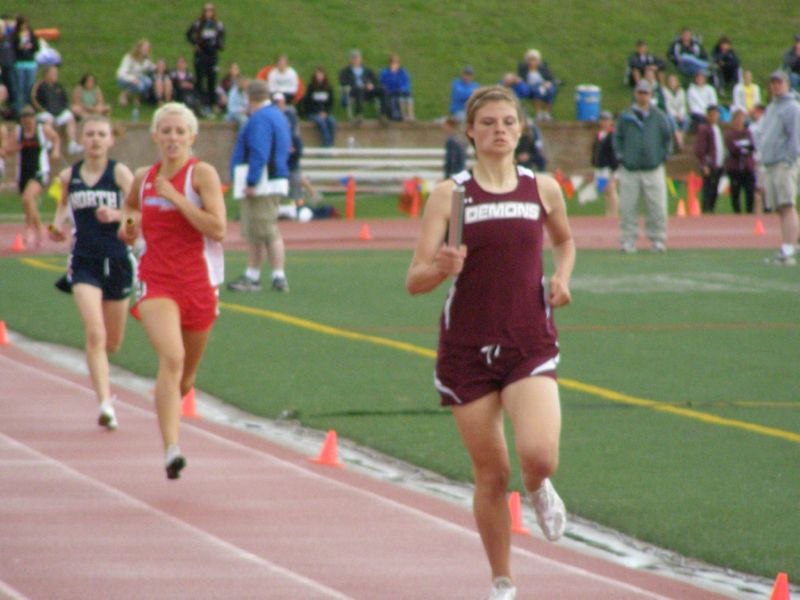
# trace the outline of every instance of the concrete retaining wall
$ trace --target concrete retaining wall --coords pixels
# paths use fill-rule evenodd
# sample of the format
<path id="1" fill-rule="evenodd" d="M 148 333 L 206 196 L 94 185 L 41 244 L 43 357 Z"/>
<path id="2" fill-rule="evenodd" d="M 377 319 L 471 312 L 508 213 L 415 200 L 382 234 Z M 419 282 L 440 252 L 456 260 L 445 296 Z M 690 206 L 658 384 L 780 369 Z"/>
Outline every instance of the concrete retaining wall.
<path id="1" fill-rule="evenodd" d="M 351 138 L 356 147 L 424 147 L 443 148 L 445 135 L 440 126 L 433 122 L 393 123 L 383 126 L 376 121 L 365 121 L 360 126 L 339 122 L 336 140 L 336 146 L 346 146 Z M 565 175 L 591 173 L 590 159 L 592 143 L 597 129 L 595 124 L 587 122 L 547 122 L 540 125 L 544 142 L 548 170 L 560 169 Z M 197 155 L 217 168 L 224 183 L 229 181 L 229 159 L 236 137 L 236 127 L 230 123 L 206 121 L 201 123 L 201 130 L 194 147 Z M 150 137 L 149 124 L 142 122 L 120 122 L 115 125 L 119 132 L 112 156 L 134 169 L 157 161 L 157 150 Z M 668 172 L 672 177 L 684 175 L 697 165 L 691 153 L 684 152 L 671 156 L 667 166 Z M 314 123 L 302 122 L 300 132 L 305 145 L 316 146 L 321 142 Z M 14 179 L 14 157 L 6 158 L 6 183 Z M 686 141 L 688 149 L 692 147 L 693 139 L 689 136 Z M 67 164 L 52 166 L 56 173 Z"/>

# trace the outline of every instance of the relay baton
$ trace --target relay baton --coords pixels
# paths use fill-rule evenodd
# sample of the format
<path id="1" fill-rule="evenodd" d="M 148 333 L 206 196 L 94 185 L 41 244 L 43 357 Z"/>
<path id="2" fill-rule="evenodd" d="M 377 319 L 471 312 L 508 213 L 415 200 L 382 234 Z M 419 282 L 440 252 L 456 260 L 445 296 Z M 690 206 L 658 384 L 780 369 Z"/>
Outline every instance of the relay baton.
<path id="1" fill-rule="evenodd" d="M 463 186 L 456 186 L 452 192 L 450 217 L 448 235 L 448 246 L 456 248 L 460 247 L 462 238 L 464 214 L 464 197 L 465 195 Z"/>

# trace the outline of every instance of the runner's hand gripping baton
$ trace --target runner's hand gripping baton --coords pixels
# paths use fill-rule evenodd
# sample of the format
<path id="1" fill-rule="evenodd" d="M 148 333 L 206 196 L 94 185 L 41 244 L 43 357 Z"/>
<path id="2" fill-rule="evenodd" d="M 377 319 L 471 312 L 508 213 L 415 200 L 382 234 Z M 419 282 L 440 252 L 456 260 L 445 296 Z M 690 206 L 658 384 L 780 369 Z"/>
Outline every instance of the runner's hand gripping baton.
<path id="1" fill-rule="evenodd" d="M 464 214 L 464 197 L 465 195 L 463 186 L 455 186 L 452 192 L 450 217 L 448 235 L 448 246 L 456 248 L 460 247 L 462 238 Z"/>

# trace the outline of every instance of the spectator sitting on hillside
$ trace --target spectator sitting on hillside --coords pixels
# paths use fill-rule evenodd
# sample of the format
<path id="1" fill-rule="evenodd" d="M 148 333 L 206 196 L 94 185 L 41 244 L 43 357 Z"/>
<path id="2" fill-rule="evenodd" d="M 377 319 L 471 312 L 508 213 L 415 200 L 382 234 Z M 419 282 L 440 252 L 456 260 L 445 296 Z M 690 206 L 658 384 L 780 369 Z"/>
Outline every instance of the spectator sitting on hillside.
<path id="1" fill-rule="evenodd" d="M 514 153 L 516 164 L 534 171 L 545 171 L 546 160 L 543 154 L 543 142 L 541 132 L 533 121 L 527 119 L 525 123 Z"/>
<path id="2" fill-rule="evenodd" d="M 26 17 L 19 15 L 16 20 L 15 28 L 12 34 L 12 46 L 14 51 L 15 94 L 15 106 L 17 114 L 32 100 L 32 89 L 35 82 L 38 67 L 35 57 L 39 49 L 39 41 L 30 26 Z"/>
<path id="3" fill-rule="evenodd" d="M 184 104 L 197 114 L 208 114 L 202 102 L 199 94 L 196 88 L 196 83 L 194 77 L 188 70 L 188 63 L 184 56 L 180 56 L 176 61 L 176 66 L 174 70 L 170 72 L 170 78 L 172 82 L 174 100 Z"/>
<path id="4" fill-rule="evenodd" d="M 511 72 L 507 72 L 503 77 L 499 84 L 512 90 L 517 97 L 521 100 L 529 98 L 531 93 L 531 89 L 522 79 L 518 74 Z"/>
<path id="5" fill-rule="evenodd" d="M 552 120 L 551 108 L 556 96 L 558 89 L 557 83 L 546 63 L 542 62 L 540 52 L 535 49 L 529 49 L 525 56 L 525 61 L 520 63 L 518 67 L 518 74 L 530 89 L 529 98 L 533 101 L 537 120 Z"/>
<path id="6" fill-rule="evenodd" d="M 12 118 L 15 112 L 10 106 L 6 108 L 5 103 L 10 99 L 8 88 L 4 84 L 0 83 L 0 118 Z M 0 180 L 2 180 L 2 168 L 0 168 Z M 0 167 L 2 167 L 2 157 L 0 154 Z"/>
<path id="7" fill-rule="evenodd" d="M 462 171 L 466 168 L 466 160 L 468 140 L 461 130 L 460 122 L 455 116 L 448 116 L 443 123 L 443 129 L 447 136 L 445 143 L 445 151 L 444 174 L 445 180 Z"/>
<path id="8" fill-rule="evenodd" d="M 16 116 L 16 111 L 14 107 L 16 98 L 15 52 L 12 40 L 15 22 L 9 14 L 0 15 L 0 79 L 8 94 L 9 109 L 4 116 L 13 120 Z"/>
<path id="9" fill-rule="evenodd" d="M 791 86 L 794 90 L 800 90 L 800 34 L 796 34 L 794 37 L 794 41 L 793 46 L 786 51 L 783 58 L 783 68 L 788 74 Z"/>
<path id="10" fill-rule="evenodd" d="M 734 86 L 732 97 L 732 111 L 738 108 L 743 109 L 751 118 L 754 108 L 761 103 L 761 95 L 760 86 L 752 82 L 752 72 L 747 70 L 742 73 L 742 80 Z"/>
<path id="11" fill-rule="evenodd" d="M 698 37 L 693 36 L 691 29 L 685 27 L 677 37 L 671 43 L 667 53 L 668 58 L 677 68 L 680 73 L 691 78 L 699 71 L 707 71 L 709 66 L 707 54 Z"/>
<path id="12" fill-rule="evenodd" d="M 479 85 L 474 78 L 474 70 L 472 66 L 466 65 L 462 71 L 461 76 L 453 80 L 451 87 L 449 114 L 460 122 L 463 122 L 465 117 L 465 109 L 467 101 L 474 90 L 478 89 Z"/>
<path id="13" fill-rule="evenodd" d="M 378 101 L 378 115 L 381 120 L 386 119 L 387 107 L 385 93 L 372 69 L 363 65 L 361 52 L 354 48 L 349 55 L 349 64 L 339 72 L 339 82 L 343 90 L 343 103 L 353 102 L 353 114 L 357 122 L 360 122 L 363 116 L 365 102 Z"/>
<path id="14" fill-rule="evenodd" d="M 332 114 L 334 99 L 334 91 L 331 85 L 326 72 L 321 66 L 317 66 L 311 76 L 301 106 L 304 116 L 315 123 L 320 133 L 322 146 L 329 147 L 334 145 L 336 130 L 336 121 Z"/>
<path id="15" fill-rule="evenodd" d="M 266 80 L 268 89 L 271 94 L 282 93 L 286 100 L 287 104 L 292 104 L 297 96 L 300 84 L 299 77 L 295 69 L 289 65 L 288 55 L 280 53 L 272 69 L 270 70 Z"/>
<path id="16" fill-rule="evenodd" d="M 664 95 L 663 94 L 663 88 L 657 78 L 658 69 L 655 65 L 651 65 L 645 68 L 644 74 L 642 79 L 648 81 L 651 85 L 652 92 L 651 95 L 651 104 L 659 108 L 663 111 L 666 111 Z"/>
<path id="17" fill-rule="evenodd" d="M 77 119 L 82 119 L 91 114 L 106 116 L 110 113 L 111 107 L 105 103 L 104 97 L 101 88 L 97 85 L 95 76 L 90 73 L 87 73 L 81 77 L 79 84 L 73 89 L 71 110 Z"/>
<path id="18" fill-rule="evenodd" d="M 687 93 L 687 100 L 691 123 L 691 130 L 696 129 L 697 125 L 706 123 L 707 112 L 708 106 L 718 106 L 718 100 L 716 92 L 713 86 L 707 83 L 707 77 L 705 72 L 700 71 L 695 74 L 693 82 L 689 85 Z"/>
<path id="19" fill-rule="evenodd" d="M 224 110 L 227 108 L 228 96 L 231 90 L 236 84 L 241 75 L 240 68 L 236 62 L 230 64 L 225 74 L 221 79 L 217 87 L 216 93 L 217 97 L 217 107 Z"/>
<path id="20" fill-rule="evenodd" d="M 130 52 L 125 54 L 116 72 L 117 84 L 122 90 L 118 100 L 119 106 L 128 106 L 128 94 L 133 94 L 133 104 L 138 107 L 142 99 L 150 97 L 153 84 L 152 75 L 155 66 L 150 59 L 150 42 L 146 39 L 140 39 Z"/>
<path id="21" fill-rule="evenodd" d="M 164 59 L 159 59 L 156 63 L 155 70 L 153 74 L 153 87 L 152 89 L 155 103 L 159 106 L 165 103 L 173 101 L 173 83 L 165 61 Z"/>
<path id="22" fill-rule="evenodd" d="M 675 142 L 678 149 L 683 148 L 683 133 L 688 130 L 690 123 L 687 106 L 687 99 L 685 90 L 681 87 L 679 77 L 673 73 L 667 77 L 667 85 L 661 88 L 661 93 L 663 100 L 663 106 L 668 118 L 673 126 Z"/>
<path id="23" fill-rule="evenodd" d="M 397 121 L 405 120 L 410 121 L 415 120 L 413 99 L 411 95 L 411 81 L 407 70 L 401 65 L 399 53 L 390 55 L 388 66 L 380 71 L 380 84 L 385 91 L 389 107 L 388 112 L 391 119 Z"/>
<path id="24" fill-rule="evenodd" d="M 723 35 L 714 47 L 712 51 L 713 70 L 715 86 L 721 95 L 725 95 L 727 90 L 739 81 L 740 60 L 733 47 L 729 37 Z"/>
<path id="25" fill-rule="evenodd" d="M 646 66 L 654 65 L 658 68 L 659 81 L 663 78 L 663 73 L 666 66 L 663 60 L 656 57 L 648 51 L 647 43 L 642 40 L 637 40 L 635 50 L 629 57 L 627 64 L 626 81 L 627 85 L 634 87 L 639 80 L 643 78 Z"/>
<path id="26" fill-rule="evenodd" d="M 228 92 L 225 119 L 225 121 L 229 121 L 236 122 L 239 129 L 245 124 L 248 118 L 248 105 L 247 90 L 251 80 L 245 76 L 240 76 Z"/>
<path id="27" fill-rule="evenodd" d="M 76 141 L 76 118 L 69 109 L 69 102 L 66 90 L 58 80 L 58 67 L 49 65 L 44 72 L 42 79 L 35 84 L 31 93 L 33 106 L 38 112 L 37 118 L 41 122 L 49 123 L 57 127 L 64 127 L 68 141 L 68 153 L 73 154 L 80 153 L 83 149 Z"/>

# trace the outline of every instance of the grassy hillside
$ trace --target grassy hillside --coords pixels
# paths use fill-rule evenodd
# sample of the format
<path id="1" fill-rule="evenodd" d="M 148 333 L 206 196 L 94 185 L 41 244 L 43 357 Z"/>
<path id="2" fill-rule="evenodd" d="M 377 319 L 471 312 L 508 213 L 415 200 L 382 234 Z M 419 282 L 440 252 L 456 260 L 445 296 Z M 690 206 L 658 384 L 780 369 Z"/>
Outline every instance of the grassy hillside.
<path id="1" fill-rule="evenodd" d="M 363 50 L 366 65 L 382 68 L 390 52 L 398 51 L 412 76 L 419 118 L 430 119 L 446 113 L 450 83 L 465 63 L 473 64 L 479 83 L 492 83 L 514 68 L 528 47 L 538 47 L 556 75 L 566 82 L 555 108 L 556 119 L 575 118 L 574 86 L 589 82 L 602 87 L 604 109 L 619 110 L 628 102 L 629 90 L 621 84 L 624 64 L 637 38 L 647 39 L 653 52 L 663 54 L 674 33 L 686 24 L 702 34 L 709 51 L 721 33 L 731 36 L 745 66 L 753 70 L 757 80 L 763 84 L 770 71 L 777 67 L 795 32 L 800 34 L 800 11 L 792 0 L 635 1 L 615 0 L 574 1 L 544 0 L 524 4 L 525 9 L 515 8 L 514 3 L 480 0 L 404 0 L 400 2 L 356 2 L 352 0 L 222 0 L 215 4 L 229 34 L 221 68 L 233 60 L 249 75 L 285 51 L 304 80 L 318 63 L 334 75 L 346 62 L 348 48 L 357 47 Z M 62 79 L 70 88 L 87 69 L 95 72 L 109 97 L 116 98 L 114 74 L 122 55 L 142 36 L 152 39 L 155 56 L 166 58 L 171 65 L 180 54 L 190 57 L 191 49 L 183 35 L 189 24 L 199 13 L 202 2 L 143 0 L 128 3 L 120 0 L 14 0 L 3 7 L 9 13 L 24 12 L 34 27 L 58 27 L 63 35 L 55 45 L 65 58 Z"/>

